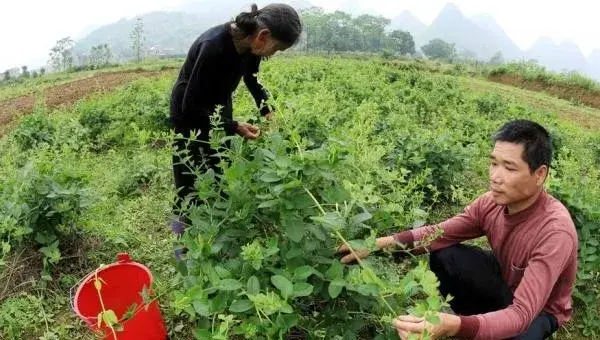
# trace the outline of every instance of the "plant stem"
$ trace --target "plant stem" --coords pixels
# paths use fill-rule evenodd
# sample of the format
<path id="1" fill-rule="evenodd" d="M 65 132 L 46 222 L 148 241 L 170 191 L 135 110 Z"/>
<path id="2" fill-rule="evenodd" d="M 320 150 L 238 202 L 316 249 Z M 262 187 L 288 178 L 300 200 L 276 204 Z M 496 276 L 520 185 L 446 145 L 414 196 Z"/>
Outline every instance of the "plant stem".
<path id="1" fill-rule="evenodd" d="M 377 276 L 371 269 L 371 268 L 365 265 L 357 254 L 353 248 L 341 234 L 338 229 L 334 229 L 335 234 L 343 243 L 349 250 L 353 256 L 354 256 L 361 268 L 368 271 L 373 277 L 377 278 L 378 284 L 381 280 Z M 323 215 L 327 214 L 326 213 L 319 202 L 311 192 L 304 186 L 305 191 L 309 194 Z M 379 297 L 390 311 L 391 311 L 393 315 L 398 315 L 398 314 L 381 294 L 379 294 Z"/>
<path id="2" fill-rule="evenodd" d="M 102 290 L 95 284 L 98 282 L 102 283 L 101 282 L 98 278 L 98 270 L 102 268 L 102 265 L 101 267 L 96 269 L 94 275 L 94 285 L 95 285 L 99 300 L 101 305 L 102 311 L 102 315 L 103 317 L 106 312 L 106 311 L 104 303 L 100 292 Z M 116 331 L 111 323 L 107 323 L 108 327 L 111 329 L 114 339 L 114 340 L 118 340 L 117 339 Z"/>

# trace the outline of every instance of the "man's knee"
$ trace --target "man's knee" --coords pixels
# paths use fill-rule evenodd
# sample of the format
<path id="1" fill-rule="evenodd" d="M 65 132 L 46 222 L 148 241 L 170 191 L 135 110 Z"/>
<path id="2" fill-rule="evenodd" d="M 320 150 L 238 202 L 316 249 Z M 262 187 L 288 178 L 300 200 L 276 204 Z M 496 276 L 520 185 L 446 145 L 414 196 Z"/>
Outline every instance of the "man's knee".
<path id="1" fill-rule="evenodd" d="M 451 268 L 454 266 L 456 254 L 460 251 L 459 249 L 460 245 L 454 245 L 449 247 L 437 250 L 430 253 L 430 258 L 429 260 L 430 264 L 430 268 L 436 275 L 443 274 L 448 274 L 451 272 Z"/>

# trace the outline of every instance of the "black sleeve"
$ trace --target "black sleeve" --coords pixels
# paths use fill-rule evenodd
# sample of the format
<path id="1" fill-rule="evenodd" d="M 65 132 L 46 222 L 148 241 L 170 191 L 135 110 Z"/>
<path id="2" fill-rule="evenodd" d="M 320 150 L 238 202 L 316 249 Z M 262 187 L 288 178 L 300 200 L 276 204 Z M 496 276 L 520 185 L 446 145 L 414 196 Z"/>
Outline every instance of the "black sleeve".
<path id="1" fill-rule="evenodd" d="M 250 60 L 244 73 L 244 82 L 255 100 L 256 104 L 260 111 L 261 115 L 265 116 L 265 115 L 275 110 L 267 104 L 268 94 L 264 87 L 257 81 L 257 76 L 259 69 L 260 62 L 260 58 L 257 57 Z"/>
<path id="2" fill-rule="evenodd" d="M 192 72 L 186 86 L 182 102 L 182 108 L 185 113 L 186 109 L 194 107 L 193 100 L 194 96 L 206 95 L 211 86 L 211 79 L 218 79 L 217 69 L 214 65 L 218 57 L 214 50 L 220 48 L 217 46 L 211 46 L 209 42 L 203 42 L 200 46 L 196 58 Z M 222 120 L 221 125 L 229 135 L 236 132 L 238 123 L 231 118 L 221 115 Z M 193 112 L 193 114 L 199 114 L 208 117 L 212 115 L 214 108 L 193 108 L 201 112 Z"/>

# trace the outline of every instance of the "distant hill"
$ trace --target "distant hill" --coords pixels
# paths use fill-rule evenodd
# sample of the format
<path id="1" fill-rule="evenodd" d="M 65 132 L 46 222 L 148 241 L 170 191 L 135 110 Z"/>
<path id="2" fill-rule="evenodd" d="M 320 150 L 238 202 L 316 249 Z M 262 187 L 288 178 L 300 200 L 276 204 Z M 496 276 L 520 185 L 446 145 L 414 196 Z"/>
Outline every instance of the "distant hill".
<path id="1" fill-rule="evenodd" d="M 391 19 L 390 30 L 394 30 L 398 29 L 410 32 L 414 39 L 417 45 L 421 45 L 424 43 L 419 40 L 420 38 L 427 29 L 427 25 L 414 16 L 411 12 L 407 11 L 403 11 L 401 14 Z"/>
<path id="2" fill-rule="evenodd" d="M 208 28 L 229 21 L 241 12 L 250 10 L 250 3 L 246 0 L 222 0 L 218 2 L 199 1 L 186 3 L 175 11 L 171 12 L 158 11 L 149 13 L 141 16 L 144 24 L 145 47 L 149 55 L 177 55 L 186 54 L 192 42 Z M 138 18 L 122 19 L 114 23 L 102 26 L 93 30 L 83 38 L 78 40 L 74 49 L 76 55 L 88 54 L 91 47 L 100 44 L 109 44 L 114 55 L 117 60 L 125 60 L 133 57 L 130 35 Z M 310 2 L 303 0 L 293 0 L 289 1 L 280 1 L 291 5 L 297 9 L 307 8 L 312 6 Z M 259 1 L 257 6 L 262 7 L 270 2 Z"/>
<path id="3" fill-rule="evenodd" d="M 471 19 L 476 25 L 485 30 L 495 39 L 505 59 L 519 59 L 523 58 L 525 54 L 506 33 L 504 30 L 491 15 L 484 14 L 472 17 Z"/>
<path id="4" fill-rule="evenodd" d="M 144 24 L 145 48 L 159 54 L 182 54 L 187 52 L 191 43 L 206 29 L 219 21 L 194 14 L 178 12 L 153 12 L 141 16 Z M 136 18 L 122 19 L 112 24 L 103 26 L 95 30 L 84 38 L 76 42 L 75 54 L 86 54 L 92 46 L 105 43 L 110 45 L 113 54 L 118 60 L 127 59 L 133 57 L 130 35 L 136 22 Z"/>
<path id="5" fill-rule="evenodd" d="M 589 63 L 596 69 L 599 74 L 599 79 L 600 77 L 600 49 L 595 49 L 590 55 L 588 58 Z"/>
<path id="6" fill-rule="evenodd" d="M 478 15 L 468 19 L 455 4 L 448 3 L 429 26 L 422 22 L 407 10 L 392 18 L 388 30 L 401 29 L 411 33 L 417 46 L 422 46 L 432 39 L 439 38 L 455 44 L 462 55 L 471 55 L 485 62 L 500 50 L 505 60 L 534 58 L 549 69 L 556 71 L 575 70 L 600 80 L 600 49 L 594 51 L 587 59 L 574 42 L 566 42 L 559 45 L 547 37 L 542 37 L 525 52 L 516 45 L 491 15 Z M 144 45 L 150 54 L 161 55 L 181 55 L 187 53 L 190 45 L 198 36 L 208 28 L 231 19 L 240 12 L 249 10 L 250 1 L 244 0 L 222 0 L 218 2 L 200 0 L 186 3 L 172 12 L 152 12 L 142 16 L 146 40 Z M 100 44 L 109 44 L 116 60 L 125 60 L 133 57 L 130 35 L 137 18 L 125 18 L 111 24 L 99 27 L 89 26 L 82 33 L 83 37 L 76 42 L 75 56 L 88 54 L 91 47 Z M 357 0 L 346 0 L 341 5 L 357 16 L 364 10 Z M 283 0 L 295 8 L 300 9 L 312 7 L 308 0 Z M 257 1 L 258 6 L 262 7 L 271 1 Z"/>
<path id="7" fill-rule="evenodd" d="M 566 41 L 560 44 L 556 44 L 550 37 L 542 37 L 535 42 L 529 50 L 528 48 L 527 55 L 531 58 L 536 59 L 539 63 L 551 70 L 558 72 L 562 72 L 574 70 L 598 79 L 599 74 L 596 68 L 584 55 L 578 46 L 573 41 Z"/>
<path id="8" fill-rule="evenodd" d="M 449 3 L 442 10 L 425 32 L 420 40 L 427 41 L 437 38 L 439 38 L 447 42 L 455 43 L 458 48 L 473 52 L 481 60 L 488 60 L 499 51 L 503 50 L 506 44 L 498 37 L 498 33 L 491 32 L 481 27 L 464 15 L 456 5 Z"/>

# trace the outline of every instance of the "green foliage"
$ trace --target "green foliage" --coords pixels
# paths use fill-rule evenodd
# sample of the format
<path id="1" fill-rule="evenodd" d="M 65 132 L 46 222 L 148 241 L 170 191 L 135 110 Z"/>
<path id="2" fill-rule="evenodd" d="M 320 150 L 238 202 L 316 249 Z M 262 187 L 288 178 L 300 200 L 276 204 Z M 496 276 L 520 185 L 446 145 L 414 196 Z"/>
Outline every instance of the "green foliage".
<path id="1" fill-rule="evenodd" d="M 39 318 L 41 322 L 43 316 L 40 312 L 41 301 L 34 296 L 28 295 L 21 297 L 11 298 L 3 302 L 0 308 L 0 337 L 3 339 L 23 339 L 28 334 L 24 331 L 29 328 L 34 323 L 36 327 L 43 328 L 41 324 L 34 322 Z"/>
<path id="2" fill-rule="evenodd" d="M 436 279 L 422 266 L 404 279 L 406 284 L 391 284 L 380 277 L 371 266 L 343 266 L 334 256 L 334 247 L 345 239 L 357 239 L 369 233 L 371 215 L 333 174 L 337 168 L 347 168 L 347 159 L 337 143 L 326 143 L 315 149 L 294 148 L 290 153 L 295 136 L 274 132 L 258 143 L 239 145 L 229 155 L 231 162 L 224 166 L 223 177 L 217 181 L 213 173 L 199 174 L 196 193 L 203 204 L 190 210 L 191 227 L 187 229 L 183 241 L 189 248 L 184 273 L 188 278 L 184 296 L 190 304 L 183 309 L 197 322 L 199 332 L 216 340 L 225 326 L 229 334 L 248 336 L 248 322 L 254 326 L 250 332 L 259 338 L 281 337 L 294 330 L 303 329 L 313 334 L 322 333 L 329 339 L 348 332 L 336 326 L 349 321 L 370 324 L 382 314 L 391 318 L 408 309 L 419 292 L 424 292 L 435 305 L 424 305 L 420 310 L 426 314 L 439 309 L 443 304 L 437 291 Z M 208 322 L 229 312 L 231 319 L 221 320 L 218 333 Z M 383 330 L 391 325 L 380 324 L 377 328 Z M 365 330 L 359 326 L 354 334 Z M 366 315 L 352 315 L 360 311 Z M 343 309 L 335 308 L 341 304 Z"/>
<path id="3" fill-rule="evenodd" d="M 234 137 L 231 150 L 223 155 L 223 176 L 201 175 L 195 189 L 204 205 L 190 209 L 192 224 L 182 240 L 190 249 L 179 276 L 168 262 L 172 251 L 166 223 L 172 195 L 170 148 L 155 147 L 157 139 L 169 145 L 167 118 L 169 93 L 174 74 L 155 80 L 141 80 L 114 93 L 80 102 L 74 108 L 52 111 L 50 123 L 54 126 L 50 143 L 42 138 L 24 152 L 11 137 L 0 141 L 0 213 L 3 251 L 12 252 L 16 247 L 36 244 L 33 220 L 58 225 L 56 240 L 39 238 L 47 265 L 58 260 L 65 235 L 77 230 L 101 240 L 99 248 L 84 254 L 77 270 L 83 275 L 100 263 L 112 262 L 114 253 L 130 248 L 138 259 L 151 267 L 158 285 L 168 294 L 160 299 L 171 337 L 208 339 L 271 338 L 350 339 L 397 339 L 390 318 L 410 312 L 436 322 L 434 313 L 444 307 L 445 299 L 437 291 L 437 282 L 425 263 L 411 259 L 397 264 L 386 254 L 366 258 L 362 264 L 340 265 L 333 248 L 345 241 L 356 249 L 372 249 L 374 237 L 447 217 L 485 190 L 491 133 L 509 119 L 526 117 L 542 122 L 557 137 L 558 156 L 550 186 L 552 193 L 565 202 L 576 220 L 581 245 L 576 297 L 577 327 L 589 338 L 598 337 L 598 283 L 597 235 L 598 172 L 591 164 L 597 161 L 597 135 L 558 122 L 552 113 L 532 111 L 499 95 L 479 95 L 468 92 L 451 75 L 467 71 L 437 62 L 413 62 L 312 58 L 276 58 L 262 65 L 260 79 L 272 92 L 273 103 L 278 108 L 275 120 L 261 127 L 261 140 L 246 143 Z M 52 269 L 61 274 L 57 289 L 44 301 L 52 307 L 45 311 L 37 299 L 20 296 L 4 300 L 0 309 L 0 337 L 11 339 L 33 339 L 80 338 L 85 331 L 66 306 L 66 292 L 81 276 L 64 260 Z M 243 121 L 256 116 L 255 103 L 242 88 L 235 95 L 236 119 Z M 216 132 L 213 143 L 220 144 L 221 132 Z M 89 206 L 90 191 L 95 199 Z"/>
<path id="4" fill-rule="evenodd" d="M 600 335 L 600 330 L 598 326 L 600 322 L 597 311 L 597 303 L 600 299 L 600 287 L 596 284 L 600 278 L 600 244 L 596 236 L 600 225 L 600 214 L 597 208 L 600 203 L 600 173 L 596 168 L 590 169 L 588 165 L 591 157 L 587 158 L 585 154 L 573 155 L 568 149 L 560 154 L 556 167 L 560 177 L 553 178 L 550 184 L 551 193 L 567 206 L 577 228 L 579 240 L 579 249 L 578 270 L 574 296 L 580 307 L 583 317 L 582 324 L 578 325 L 586 337 L 595 338 Z"/>
<path id="5" fill-rule="evenodd" d="M 130 36 L 132 43 L 132 49 L 138 63 L 142 60 L 144 52 L 144 42 L 145 44 L 144 27 L 143 18 L 138 17 L 135 25 L 133 29 L 130 34 Z"/>
<path id="6" fill-rule="evenodd" d="M 125 196 L 138 195 L 142 193 L 144 189 L 151 185 L 152 181 L 156 180 L 161 169 L 154 165 L 150 164 L 145 164 L 140 167 L 135 171 L 127 176 L 128 177 L 123 178 L 118 187 L 118 193 L 123 197 Z"/>
<path id="7" fill-rule="evenodd" d="M 98 145 L 100 141 L 101 134 L 106 131 L 112 120 L 110 116 L 106 111 L 98 109 L 91 109 L 83 112 L 79 120 L 79 122 L 82 126 L 88 130 L 89 137 L 91 141 L 94 145 Z"/>
<path id="8" fill-rule="evenodd" d="M 432 59 L 438 59 L 442 60 L 451 61 L 455 57 L 456 53 L 456 49 L 455 45 L 446 42 L 440 39 L 433 39 L 425 45 L 420 48 L 426 56 Z"/>
<path id="9" fill-rule="evenodd" d="M 397 30 L 387 33 L 386 30 L 390 24 L 390 20 L 381 16 L 363 15 L 355 17 L 347 13 L 339 11 L 332 13 L 327 13 L 322 9 L 317 7 L 301 10 L 302 19 L 308 37 L 295 49 L 305 49 L 309 51 L 342 51 L 379 52 L 404 55 L 415 53 L 415 45 L 412 35 L 408 32 Z"/>
<path id="10" fill-rule="evenodd" d="M 42 145 L 52 145 L 54 142 L 54 134 L 56 129 L 52 121 L 48 117 L 47 115 L 42 112 L 25 116 L 21 124 L 14 130 L 13 135 L 20 148 L 24 151 Z"/>
<path id="11" fill-rule="evenodd" d="M 463 147 L 460 142 L 452 137 L 449 133 L 431 132 L 424 131 L 418 134 L 401 136 L 396 139 L 394 149 L 386 158 L 387 166 L 408 173 L 412 176 L 424 175 L 427 179 L 417 191 L 423 191 L 427 202 L 435 203 L 438 197 L 449 203 L 452 199 L 452 188 L 461 178 L 460 176 L 469 162 L 470 155 L 469 150 Z"/>
<path id="12" fill-rule="evenodd" d="M 66 236 L 71 235 L 77 230 L 77 220 L 91 203 L 91 197 L 84 178 L 67 167 L 54 166 L 50 161 L 53 155 L 49 152 L 44 154 L 40 153 L 37 160 L 26 163 L 13 178 L 7 179 L 0 182 L 0 237 L 3 247 L 3 255 L 7 254 L 11 248 L 17 247 L 24 241 L 34 242 L 40 246 L 40 251 L 44 256 L 44 265 L 56 264 L 60 260 L 59 241 Z"/>
<path id="13" fill-rule="evenodd" d="M 69 37 L 65 37 L 57 41 L 54 47 L 51 48 L 50 53 L 50 63 L 55 71 L 68 71 L 73 65 L 73 47 L 76 42 Z"/>
<path id="14" fill-rule="evenodd" d="M 399 30 L 395 30 L 390 32 L 388 36 L 388 43 L 392 50 L 399 53 L 403 55 L 408 55 L 406 54 L 412 55 L 416 52 L 415 48 L 415 44 L 414 40 L 412 36 L 409 32 Z"/>

